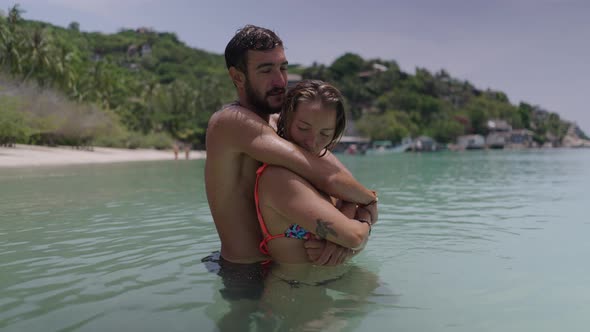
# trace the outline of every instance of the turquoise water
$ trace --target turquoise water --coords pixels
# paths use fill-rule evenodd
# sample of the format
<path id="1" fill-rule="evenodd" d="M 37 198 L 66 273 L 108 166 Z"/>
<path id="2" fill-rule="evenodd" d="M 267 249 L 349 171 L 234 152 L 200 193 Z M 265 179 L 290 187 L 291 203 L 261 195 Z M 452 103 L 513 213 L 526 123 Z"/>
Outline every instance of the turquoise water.
<path id="1" fill-rule="evenodd" d="M 367 157 L 341 157 L 360 181 L 380 191 L 380 220 L 365 251 L 353 259 L 350 272 L 337 282 L 323 286 L 268 288 L 262 300 L 227 301 L 219 294 L 223 287 L 220 276 L 208 271 L 201 259 L 218 248 L 218 240 L 205 198 L 202 161 L 159 162 L 49 168 L 0 169 L 0 331 L 212 331 L 229 325 L 242 330 L 422 331 L 586 331 L 590 322 L 590 266 L 585 262 L 590 251 L 590 197 L 590 150 L 540 150 L 536 151 L 484 151 L 464 153 L 410 154 Z"/>

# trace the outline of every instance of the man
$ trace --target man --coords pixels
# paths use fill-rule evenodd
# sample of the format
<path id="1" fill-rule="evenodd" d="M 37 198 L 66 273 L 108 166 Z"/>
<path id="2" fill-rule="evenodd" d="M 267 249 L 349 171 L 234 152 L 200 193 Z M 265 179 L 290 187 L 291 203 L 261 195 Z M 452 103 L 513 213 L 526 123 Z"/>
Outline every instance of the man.
<path id="1" fill-rule="evenodd" d="M 324 158 L 318 158 L 295 145 L 279 137 L 269 123 L 271 114 L 280 112 L 286 91 L 287 79 L 287 64 L 282 41 L 275 33 L 267 29 L 249 25 L 238 31 L 228 44 L 225 51 L 226 64 L 238 94 L 238 102 L 227 106 L 213 115 L 209 122 L 206 139 L 207 153 L 205 172 L 206 191 L 211 211 L 221 242 L 221 257 L 228 262 L 244 264 L 260 262 L 268 258 L 260 253 L 258 249 L 261 238 L 254 202 L 254 186 L 257 168 L 264 162 L 285 167 L 302 176 L 319 189 L 343 200 L 365 204 L 376 202 L 375 194 L 358 183 L 339 161 L 329 153 Z M 339 264 L 349 255 L 349 251 L 336 245 L 315 240 L 306 244 L 309 258 L 319 264 Z"/>

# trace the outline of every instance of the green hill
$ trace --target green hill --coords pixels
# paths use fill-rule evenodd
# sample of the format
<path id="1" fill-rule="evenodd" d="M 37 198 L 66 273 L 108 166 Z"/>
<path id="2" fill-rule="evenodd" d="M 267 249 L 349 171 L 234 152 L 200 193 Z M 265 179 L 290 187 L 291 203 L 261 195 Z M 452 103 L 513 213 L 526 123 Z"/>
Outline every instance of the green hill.
<path id="1" fill-rule="evenodd" d="M 227 75 L 223 56 L 188 47 L 172 33 L 153 31 L 147 28 L 123 29 L 114 34 L 80 31 L 76 21 L 64 28 L 43 22 L 23 20 L 21 7 L 13 6 L 0 19 L 0 69 L 4 74 L 0 81 L 0 135 L 6 141 L 79 145 L 81 141 L 114 146 L 152 146 L 164 147 L 174 138 L 202 146 L 208 118 L 219 107 L 235 98 L 234 88 Z M 413 74 L 403 72 L 395 62 L 376 59 L 367 60 L 348 52 L 328 66 L 315 64 L 310 67 L 292 66 L 290 70 L 301 74 L 303 78 L 323 79 L 340 88 L 347 100 L 353 119 L 362 133 L 376 139 L 388 139 L 397 141 L 406 136 L 430 135 L 442 142 L 453 142 L 458 135 L 469 133 L 485 133 L 487 119 L 504 119 L 514 127 L 534 130 L 536 141 L 561 140 L 570 125 L 555 114 L 525 103 L 513 106 L 503 92 L 478 89 L 468 82 L 453 78 L 444 69 L 434 74 L 425 69 L 419 69 Z M 32 100 L 44 100 L 48 90 L 59 99 L 61 103 L 43 106 L 71 110 L 53 113 L 53 118 L 79 116 L 87 124 L 92 118 L 103 119 L 100 125 L 82 127 L 71 121 L 67 126 L 33 109 Z"/>
<path id="2" fill-rule="evenodd" d="M 386 61 L 379 59 L 366 60 L 355 54 L 347 53 L 337 59 L 329 66 L 315 64 L 302 72 L 303 78 L 315 78 L 335 83 L 346 97 L 359 131 L 373 139 L 398 141 L 407 136 L 428 135 L 443 143 L 454 142 L 457 136 L 465 134 L 487 134 L 487 121 L 493 119 L 505 120 L 515 129 L 529 129 L 535 133 L 534 139 L 541 144 L 550 140 L 559 143 L 566 133 L 570 125 L 567 121 L 561 120 L 558 114 L 545 111 L 541 107 L 522 102 L 518 105 L 511 104 L 506 94 L 500 91 L 478 89 L 468 81 L 453 78 L 444 69 L 434 73 L 418 67 L 413 75 L 401 70 L 395 61 Z"/>

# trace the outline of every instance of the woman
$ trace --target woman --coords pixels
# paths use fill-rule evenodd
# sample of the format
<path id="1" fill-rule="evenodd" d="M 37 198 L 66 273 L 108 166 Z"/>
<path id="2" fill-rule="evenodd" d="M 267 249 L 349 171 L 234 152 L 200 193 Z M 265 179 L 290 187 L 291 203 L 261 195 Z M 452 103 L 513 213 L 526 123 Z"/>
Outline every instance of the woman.
<path id="1" fill-rule="evenodd" d="M 258 217 L 264 238 L 260 245 L 261 251 L 270 256 L 274 262 L 285 264 L 307 264 L 309 261 L 302 241 L 314 235 L 355 251 L 362 249 L 367 241 L 372 225 L 376 221 L 377 213 L 375 204 L 358 208 L 353 204 L 341 202 L 335 203 L 332 198 L 316 189 L 298 175 L 284 168 L 264 164 L 257 172 L 255 194 Z M 322 158 L 337 142 L 345 129 L 345 115 L 342 95 L 336 88 L 322 81 L 308 80 L 301 82 L 289 91 L 277 125 L 278 134 Z"/>
<path id="2" fill-rule="evenodd" d="M 376 204 L 361 207 L 345 202 L 335 202 L 332 198 L 316 189 L 304 179 L 287 169 L 265 164 L 258 169 L 255 190 L 256 206 L 260 225 L 264 238 L 260 245 L 260 250 L 271 257 L 274 264 L 266 280 L 262 302 L 265 314 L 261 324 L 277 324 L 288 327 L 298 326 L 304 329 L 311 326 L 326 326 L 345 323 L 339 313 L 350 309 L 337 307 L 333 298 L 327 294 L 326 288 L 337 290 L 351 298 L 351 303 L 362 302 L 377 285 L 376 275 L 347 264 L 326 267 L 311 265 L 303 245 L 305 239 L 315 236 L 332 242 L 355 251 L 363 249 L 377 216 Z M 337 89 L 325 82 L 307 80 L 301 82 L 289 91 L 277 125 L 278 134 L 321 158 L 337 143 L 345 128 L 345 114 L 342 96 Z"/>

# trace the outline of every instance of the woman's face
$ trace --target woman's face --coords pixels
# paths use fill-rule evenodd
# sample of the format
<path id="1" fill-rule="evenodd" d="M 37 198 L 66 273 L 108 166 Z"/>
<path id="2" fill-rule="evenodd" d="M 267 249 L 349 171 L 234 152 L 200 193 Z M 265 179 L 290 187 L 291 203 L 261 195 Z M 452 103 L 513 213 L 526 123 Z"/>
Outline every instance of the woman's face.
<path id="1" fill-rule="evenodd" d="M 311 153 L 318 155 L 329 145 L 333 138 L 335 133 L 337 110 L 332 107 L 324 107 L 318 102 L 312 102 L 310 103 L 302 103 L 298 105 L 293 115 L 292 121 L 288 128 L 289 134 L 289 139 L 294 143 L 300 146 Z"/>

